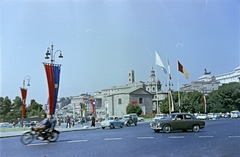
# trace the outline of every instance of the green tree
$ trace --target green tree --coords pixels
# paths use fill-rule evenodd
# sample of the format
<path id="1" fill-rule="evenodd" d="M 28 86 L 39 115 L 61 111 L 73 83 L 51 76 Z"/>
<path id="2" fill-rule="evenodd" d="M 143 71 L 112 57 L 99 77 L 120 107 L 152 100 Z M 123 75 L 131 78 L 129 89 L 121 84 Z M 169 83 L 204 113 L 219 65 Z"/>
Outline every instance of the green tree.
<path id="1" fill-rule="evenodd" d="M 41 117 L 41 115 L 45 113 L 45 112 L 42 107 L 42 105 L 37 103 L 33 98 L 30 103 L 30 107 L 29 105 L 26 109 L 26 117 L 30 118 L 31 117 Z"/>
<path id="2" fill-rule="evenodd" d="M 4 98 L 0 97 L 0 118 L 2 121 L 6 121 L 7 122 L 12 120 L 11 115 L 10 113 L 13 107 L 12 103 L 11 105 L 11 100 L 7 97 Z"/>
<path id="3" fill-rule="evenodd" d="M 207 104 L 209 107 L 210 112 L 229 112 L 233 110 L 240 110 L 240 84 L 236 82 L 231 82 L 233 83 L 224 84 L 218 88 L 219 89 L 208 94 Z"/>
<path id="4" fill-rule="evenodd" d="M 129 104 L 126 109 L 126 113 L 128 114 L 132 113 L 136 113 L 138 116 L 142 114 L 142 109 L 137 105 L 135 105 Z"/>

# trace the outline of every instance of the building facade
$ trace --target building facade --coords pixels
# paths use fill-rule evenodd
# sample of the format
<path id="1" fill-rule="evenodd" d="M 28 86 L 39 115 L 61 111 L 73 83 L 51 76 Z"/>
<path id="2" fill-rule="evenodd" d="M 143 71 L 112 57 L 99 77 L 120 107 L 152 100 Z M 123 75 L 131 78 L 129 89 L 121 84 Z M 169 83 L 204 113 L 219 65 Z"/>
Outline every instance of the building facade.
<path id="1" fill-rule="evenodd" d="M 224 84 L 232 82 L 240 82 L 240 66 L 236 68 L 235 68 L 233 72 L 231 72 L 214 76 L 211 75 L 211 72 L 207 72 L 206 68 L 204 74 L 205 75 L 203 75 L 197 79 L 199 80 L 191 82 L 191 84 L 185 84 L 182 88 L 181 86 L 180 91 L 190 92 L 193 91 L 198 91 L 204 93 L 202 94 L 207 94 L 213 91 L 219 89 L 217 88 L 223 84 Z"/>

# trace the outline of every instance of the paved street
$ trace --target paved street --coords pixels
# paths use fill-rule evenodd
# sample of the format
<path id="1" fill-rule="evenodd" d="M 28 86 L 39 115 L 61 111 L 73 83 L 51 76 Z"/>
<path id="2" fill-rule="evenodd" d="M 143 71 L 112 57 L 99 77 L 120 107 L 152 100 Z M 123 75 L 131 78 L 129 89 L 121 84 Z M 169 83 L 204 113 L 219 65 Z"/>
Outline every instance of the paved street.
<path id="1" fill-rule="evenodd" d="M 125 156 L 158 157 L 160 156 L 169 157 L 233 157 L 240 156 L 240 119 L 222 119 L 218 120 L 210 120 L 206 121 L 206 129 L 197 133 L 189 132 L 176 131 L 168 134 L 164 133 L 156 133 L 150 129 L 149 122 L 138 123 L 138 126 L 133 126 L 121 128 L 101 130 L 101 129 L 85 130 L 68 132 L 62 132 L 58 141 L 54 143 L 36 140 L 27 146 L 20 143 L 20 137 L 0 138 L 1 142 L 0 157 L 7 157 L 54 157 L 78 156 L 86 157 L 110 157 L 114 156 L 119 157 Z"/>

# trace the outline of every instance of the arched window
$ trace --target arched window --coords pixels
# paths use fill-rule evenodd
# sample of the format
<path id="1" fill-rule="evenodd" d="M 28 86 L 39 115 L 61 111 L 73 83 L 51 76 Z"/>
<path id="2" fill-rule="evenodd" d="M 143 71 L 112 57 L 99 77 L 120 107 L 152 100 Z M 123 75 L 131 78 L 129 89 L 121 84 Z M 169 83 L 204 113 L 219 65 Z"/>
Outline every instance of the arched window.
<path id="1" fill-rule="evenodd" d="M 143 98 L 139 98 L 139 104 L 142 104 L 143 102 Z"/>
<path id="2" fill-rule="evenodd" d="M 122 104 L 122 101 L 120 97 L 118 100 L 118 104 Z"/>

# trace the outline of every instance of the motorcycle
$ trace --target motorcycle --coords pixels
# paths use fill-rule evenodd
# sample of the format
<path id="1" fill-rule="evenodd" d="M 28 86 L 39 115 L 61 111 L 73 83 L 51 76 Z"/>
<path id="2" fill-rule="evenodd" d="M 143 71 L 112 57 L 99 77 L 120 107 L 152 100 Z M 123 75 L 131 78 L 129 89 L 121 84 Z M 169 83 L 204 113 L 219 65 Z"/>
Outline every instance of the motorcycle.
<path id="1" fill-rule="evenodd" d="M 20 140 L 22 143 L 26 145 L 31 143 L 34 139 L 34 138 L 38 140 L 48 140 L 49 142 L 53 142 L 57 141 L 57 140 L 59 137 L 60 132 L 54 129 L 53 128 L 52 132 L 42 131 L 44 130 L 33 128 L 35 127 L 31 127 L 31 129 L 27 131 L 26 131 L 21 135 Z M 50 137 L 52 138 L 49 138 Z"/>
<path id="2" fill-rule="evenodd" d="M 124 123 L 126 126 L 129 126 L 133 124 L 136 126 L 137 126 L 137 121 L 135 121 L 131 118 L 127 119 L 126 119 Z"/>

